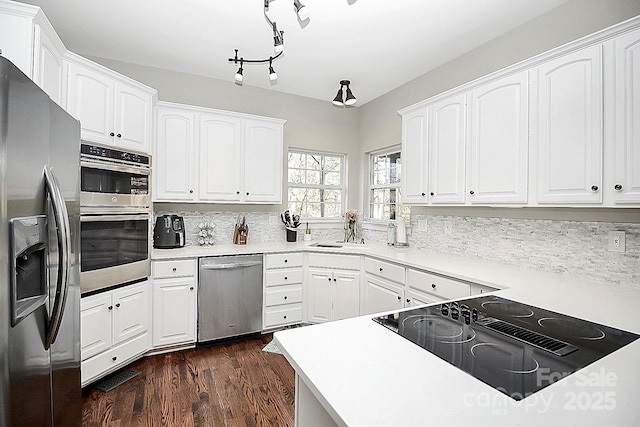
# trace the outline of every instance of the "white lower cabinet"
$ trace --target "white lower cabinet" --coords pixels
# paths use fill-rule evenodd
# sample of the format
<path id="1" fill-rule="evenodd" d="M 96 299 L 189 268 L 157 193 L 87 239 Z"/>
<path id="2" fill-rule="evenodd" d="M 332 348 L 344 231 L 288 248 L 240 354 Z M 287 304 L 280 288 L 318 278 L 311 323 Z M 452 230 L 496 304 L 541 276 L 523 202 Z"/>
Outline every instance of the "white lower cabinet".
<path id="1" fill-rule="evenodd" d="M 308 260 L 309 267 L 307 271 L 307 321 L 317 323 L 354 317 L 360 315 L 360 269 L 361 261 L 360 256 L 310 253 Z"/>
<path id="2" fill-rule="evenodd" d="M 153 287 L 153 348 L 159 348 L 183 344 L 195 343 L 196 339 L 197 305 L 197 259 L 181 259 L 179 260 L 156 261 L 152 262 Z"/>
<path id="3" fill-rule="evenodd" d="M 370 314 L 379 312 L 399 309 L 404 307 L 405 293 L 405 267 L 400 265 L 394 264 L 373 258 L 365 257 L 364 264 L 365 274 L 364 303 L 363 314 Z"/>
<path id="4" fill-rule="evenodd" d="M 301 323 L 303 319 L 303 257 L 302 253 L 265 254 L 264 266 L 263 315 L 263 328 L 267 329 Z"/>
<path id="5" fill-rule="evenodd" d="M 428 272 L 409 268 L 407 271 L 407 287 L 417 300 L 424 303 L 432 303 L 446 300 L 466 297 L 471 295 L 471 284 Z"/>
<path id="6" fill-rule="evenodd" d="M 149 328 L 151 319 L 149 285 L 148 280 L 141 283 L 127 286 L 102 293 L 82 298 L 81 303 L 81 353 L 82 357 L 81 374 L 83 386 L 123 366 L 144 353 L 149 349 L 151 340 Z"/>

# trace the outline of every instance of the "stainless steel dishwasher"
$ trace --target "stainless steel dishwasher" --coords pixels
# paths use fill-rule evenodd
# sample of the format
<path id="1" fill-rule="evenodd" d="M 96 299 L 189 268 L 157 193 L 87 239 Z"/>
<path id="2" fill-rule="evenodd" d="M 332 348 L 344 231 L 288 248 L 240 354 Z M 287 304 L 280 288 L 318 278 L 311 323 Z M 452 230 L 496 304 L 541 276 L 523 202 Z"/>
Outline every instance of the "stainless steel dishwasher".
<path id="1" fill-rule="evenodd" d="M 199 258 L 198 310 L 198 342 L 203 342 L 262 331 L 262 299 L 263 285 L 262 255 L 240 255 Z"/>

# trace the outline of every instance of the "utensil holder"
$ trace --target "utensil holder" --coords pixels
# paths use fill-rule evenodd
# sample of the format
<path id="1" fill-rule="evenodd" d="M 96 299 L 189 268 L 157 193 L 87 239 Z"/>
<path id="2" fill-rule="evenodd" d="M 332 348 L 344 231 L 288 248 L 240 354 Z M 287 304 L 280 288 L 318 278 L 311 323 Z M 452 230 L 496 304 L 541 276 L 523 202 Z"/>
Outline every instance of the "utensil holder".
<path id="1" fill-rule="evenodd" d="M 297 230 L 295 229 L 286 228 L 286 241 L 289 242 L 296 242 L 297 240 Z"/>

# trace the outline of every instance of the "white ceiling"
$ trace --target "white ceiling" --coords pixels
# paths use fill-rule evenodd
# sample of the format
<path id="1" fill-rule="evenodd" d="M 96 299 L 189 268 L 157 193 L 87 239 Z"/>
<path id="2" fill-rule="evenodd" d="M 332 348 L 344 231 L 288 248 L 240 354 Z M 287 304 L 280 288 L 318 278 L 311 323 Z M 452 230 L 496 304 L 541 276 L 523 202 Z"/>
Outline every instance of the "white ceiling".
<path id="1" fill-rule="evenodd" d="M 304 22 L 299 21 L 293 9 L 293 0 L 271 0 L 268 15 L 285 34 L 285 54 L 273 64 L 279 78 L 275 84 L 268 80 L 268 66 L 244 64 L 244 84 L 329 101 L 335 96 L 341 79 L 351 79 L 351 88 L 361 105 L 490 40 L 562 4 L 568 0 L 301 0 L 310 9 L 310 18 Z M 42 8 L 68 49 L 76 53 L 206 76 L 233 82 L 237 67 L 227 60 L 238 48 L 240 57 L 262 59 L 273 55 L 273 35 L 263 15 L 263 0 L 22 0 Z"/>

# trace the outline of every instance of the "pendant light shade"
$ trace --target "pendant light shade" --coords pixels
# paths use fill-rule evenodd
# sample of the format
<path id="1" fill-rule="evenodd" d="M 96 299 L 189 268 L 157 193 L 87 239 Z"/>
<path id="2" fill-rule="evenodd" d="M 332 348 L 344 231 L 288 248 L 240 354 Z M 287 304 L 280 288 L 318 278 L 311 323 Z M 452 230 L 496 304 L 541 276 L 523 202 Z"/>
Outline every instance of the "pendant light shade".
<path id="1" fill-rule="evenodd" d="M 340 107 L 344 106 L 343 99 L 343 91 L 342 86 L 337 93 L 336 97 L 333 99 L 332 104 Z"/>
<path id="2" fill-rule="evenodd" d="M 269 77 L 270 81 L 276 81 L 277 79 L 277 75 L 275 71 L 272 66 L 272 61 L 270 58 L 269 67 Z"/>
<path id="3" fill-rule="evenodd" d="M 348 106 L 353 106 L 357 101 L 356 97 L 353 94 L 350 88 L 349 89 L 350 81 L 348 80 L 340 80 L 340 88 L 335 98 L 333 99 L 332 104 L 339 107 Z M 343 96 L 343 88 L 346 87 L 346 100 Z"/>
<path id="4" fill-rule="evenodd" d="M 236 73 L 235 76 L 235 81 L 238 83 L 242 83 L 243 81 L 243 61 L 240 62 L 240 67 Z"/>

